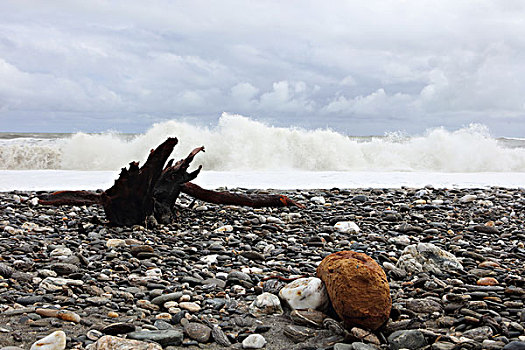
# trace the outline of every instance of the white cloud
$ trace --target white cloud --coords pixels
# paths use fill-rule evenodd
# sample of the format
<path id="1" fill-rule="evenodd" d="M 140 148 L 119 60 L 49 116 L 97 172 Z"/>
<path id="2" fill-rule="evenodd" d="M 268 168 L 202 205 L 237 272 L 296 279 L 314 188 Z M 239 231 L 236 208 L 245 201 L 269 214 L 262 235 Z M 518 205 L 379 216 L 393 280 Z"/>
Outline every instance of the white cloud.
<path id="1" fill-rule="evenodd" d="M 153 120 L 169 116 L 192 115 L 215 120 L 223 110 L 283 120 L 306 121 L 323 126 L 366 118 L 380 120 L 383 126 L 391 117 L 409 127 L 430 125 L 438 117 L 450 124 L 461 125 L 473 122 L 497 125 L 499 118 L 514 118 L 506 128 L 511 132 L 525 128 L 523 106 L 525 102 L 525 36 L 517 34 L 525 32 L 525 5 L 518 1 L 481 0 L 474 3 L 445 0 L 431 4 L 414 0 L 395 2 L 384 0 L 358 1 L 305 2 L 301 0 L 253 2 L 229 0 L 219 2 L 155 0 L 146 4 L 138 0 L 49 2 L 4 0 L 0 4 L 0 114 L 3 130 L 16 126 L 16 113 L 34 113 L 36 117 L 68 110 L 77 113 L 65 123 L 57 119 L 49 119 L 59 130 L 75 129 L 74 118 L 89 120 L 98 114 L 102 130 L 111 127 L 118 129 L 140 124 L 140 115 L 148 114 Z"/>

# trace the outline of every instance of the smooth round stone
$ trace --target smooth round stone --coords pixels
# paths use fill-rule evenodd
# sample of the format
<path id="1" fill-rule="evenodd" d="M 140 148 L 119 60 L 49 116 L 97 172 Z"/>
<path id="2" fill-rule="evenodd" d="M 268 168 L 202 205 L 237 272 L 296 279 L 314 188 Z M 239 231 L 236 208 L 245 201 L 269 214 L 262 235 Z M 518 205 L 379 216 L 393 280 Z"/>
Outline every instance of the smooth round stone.
<path id="1" fill-rule="evenodd" d="M 479 279 L 478 279 L 476 283 L 478 285 L 487 286 L 491 286 L 498 285 L 499 283 L 495 278 L 491 277 L 483 277 Z"/>
<path id="2" fill-rule="evenodd" d="M 201 309 L 201 307 L 197 304 L 194 302 L 180 302 L 179 305 L 180 308 L 186 310 L 190 312 L 199 312 Z"/>
<path id="3" fill-rule="evenodd" d="M 64 350 L 66 347 L 66 335 L 62 330 L 56 331 L 41 339 L 32 344 L 30 350 Z"/>
<path id="4" fill-rule="evenodd" d="M 197 341 L 200 343 L 206 343 L 210 339 L 211 333 L 211 328 L 203 324 L 195 322 L 191 322 L 184 326 L 184 330 L 187 335 L 192 339 Z"/>
<path id="5" fill-rule="evenodd" d="M 243 349 L 258 349 L 262 348 L 266 345 L 267 341 L 266 340 L 262 335 L 258 334 L 251 334 L 242 341 L 242 345 Z"/>
<path id="6" fill-rule="evenodd" d="M 359 233 L 360 229 L 356 223 L 352 221 L 340 221 L 335 224 L 334 227 L 335 230 L 341 233 L 350 234 L 354 234 Z"/>
<path id="7" fill-rule="evenodd" d="M 158 344 L 136 340 L 128 339 L 107 335 L 102 337 L 94 344 L 88 346 L 88 350 L 106 349 L 131 350 L 162 350 L 162 346 Z"/>
<path id="8" fill-rule="evenodd" d="M 279 299 L 276 295 L 268 293 L 262 293 L 254 300 L 250 306 L 250 313 L 255 316 L 269 315 L 274 314 L 283 314 L 283 310 Z"/>
<path id="9" fill-rule="evenodd" d="M 388 337 L 388 341 L 394 350 L 405 349 L 418 349 L 423 347 L 427 345 L 427 342 L 422 332 L 418 330 L 400 330 L 393 333 Z"/>
<path id="10" fill-rule="evenodd" d="M 306 278 L 300 278 L 291 282 L 281 289 L 278 296 L 283 300 L 293 309 L 314 309 L 322 311 L 328 306 L 329 300 L 327 292 L 324 283 L 318 277 L 310 277 Z"/>

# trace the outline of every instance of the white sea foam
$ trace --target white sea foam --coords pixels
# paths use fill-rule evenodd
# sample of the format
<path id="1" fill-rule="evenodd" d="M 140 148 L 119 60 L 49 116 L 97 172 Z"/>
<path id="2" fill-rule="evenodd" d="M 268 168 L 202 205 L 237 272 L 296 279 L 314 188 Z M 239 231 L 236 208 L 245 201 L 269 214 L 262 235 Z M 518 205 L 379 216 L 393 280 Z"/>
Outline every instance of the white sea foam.
<path id="1" fill-rule="evenodd" d="M 202 164 L 205 170 L 267 171 L 286 170 L 317 171 L 352 171 L 459 172 L 525 172 L 525 147 L 506 147 L 504 143 L 491 137 L 487 128 L 479 125 L 472 125 L 456 131 L 448 131 L 442 128 L 428 130 L 424 135 L 413 137 L 392 134 L 385 137 L 358 138 L 350 137 L 332 130 L 306 130 L 292 127 L 284 128 L 275 127 L 237 115 L 223 114 L 216 127 L 204 127 L 174 120 L 156 124 L 144 134 L 137 135 L 131 138 L 116 134 L 90 134 L 78 133 L 64 139 L 17 139 L 0 141 L 0 166 L 4 169 L 113 170 L 117 170 L 134 160 L 144 161 L 150 151 L 170 135 L 179 138 L 179 144 L 175 149 L 174 158 L 182 158 L 195 147 L 204 145 L 207 152 L 198 156 L 194 163 Z"/>

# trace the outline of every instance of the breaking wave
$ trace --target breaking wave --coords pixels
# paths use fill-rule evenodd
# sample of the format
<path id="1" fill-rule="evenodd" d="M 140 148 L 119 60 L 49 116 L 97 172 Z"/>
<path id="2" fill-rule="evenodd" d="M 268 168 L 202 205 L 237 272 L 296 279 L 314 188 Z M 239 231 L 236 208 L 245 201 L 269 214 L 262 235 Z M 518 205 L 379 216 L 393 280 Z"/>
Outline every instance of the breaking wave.
<path id="1" fill-rule="evenodd" d="M 438 128 L 429 130 L 420 136 L 411 137 L 396 133 L 380 137 L 352 137 L 328 129 L 308 130 L 292 127 L 276 127 L 241 116 L 224 113 L 215 127 L 204 127 L 174 120 L 153 125 L 146 133 L 132 136 L 114 133 L 94 134 L 77 133 L 64 138 L 17 138 L 0 140 L 0 167 L 5 169 L 117 170 L 134 160 L 144 161 L 150 151 L 169 136 L 178 137 L 179 141 L 172 156 L 179 159 L 185 156 L 195 147 L 205 145 L 206 153 L 198 155 L 194 163 L 203 165 L 205 170 L 240 170 L 244 171 L 277 170 L 340 171 L 420 171 L 443 172 L 525 172 L 525 141 L 509 139 L 505 142 L 491 137 L 487 127 L 475 124 L 455 131 Z"/>

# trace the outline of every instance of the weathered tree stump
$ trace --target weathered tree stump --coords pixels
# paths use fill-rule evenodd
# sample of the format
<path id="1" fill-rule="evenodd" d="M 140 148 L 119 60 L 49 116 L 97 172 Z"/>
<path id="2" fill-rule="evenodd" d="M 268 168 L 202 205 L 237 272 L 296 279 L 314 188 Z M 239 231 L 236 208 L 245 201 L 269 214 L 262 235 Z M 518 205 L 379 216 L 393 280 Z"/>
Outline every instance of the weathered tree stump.
<path id="1" fill-rule="evenodd" d="M 255 207 L 266 207 L 303 206 L 284 196 L 278 195 L 248 195 L 206 190 L 190 182 L 197 177 L 202 167 L 190 173 L 186 172 L 197 153 L 204 151 L 204 147 L 197 147 L 185 158 L 173 164 L 173 158 L 164 166 L 178 141 L 176 138 L 169 138 L 151 151 L 145 164 L 139 169 L 139 162 L 131 162 L 129 169 L 123 168 L 118 178 L 112 187 L 101 193 L 86 191 L 59 191 L 40 198 L 40 204 L 47 205 L 86 205 L 95 204 L 102 205 L 107 218 L 112 225 L 127 226 L 144 223 L 147 217 L 153 215 L 159 223 L 169 224 L 175 219 L 174 204 L 181 192 L 204 201 L 219 204 L 241 205 Z"/>

